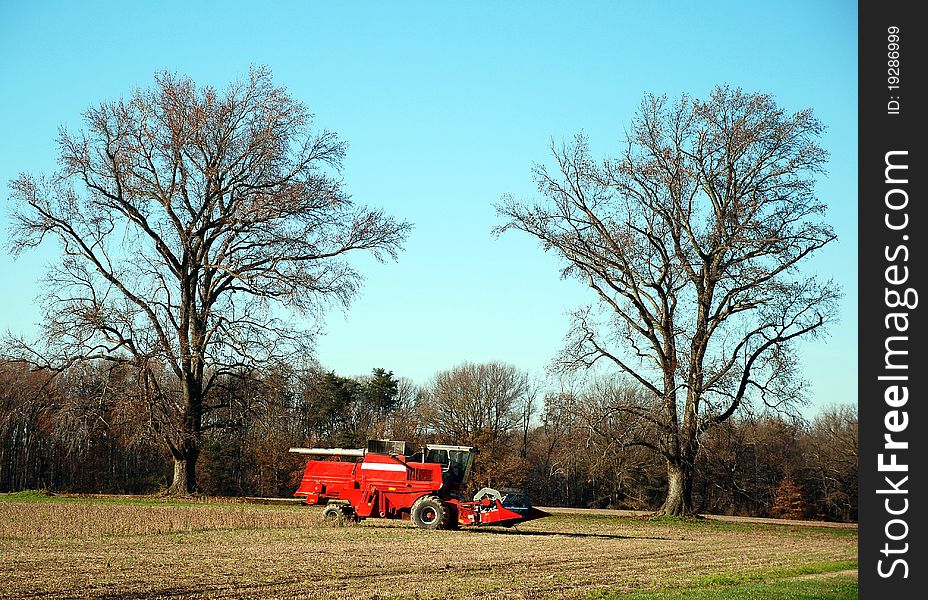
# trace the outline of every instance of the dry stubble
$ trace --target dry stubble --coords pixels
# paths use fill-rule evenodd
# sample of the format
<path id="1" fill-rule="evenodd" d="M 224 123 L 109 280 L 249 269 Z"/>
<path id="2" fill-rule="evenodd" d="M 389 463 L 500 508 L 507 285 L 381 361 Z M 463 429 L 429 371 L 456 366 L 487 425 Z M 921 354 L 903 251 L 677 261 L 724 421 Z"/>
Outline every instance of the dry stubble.
<path id="1" fill-rule="evenodd" d="M 177 597 L 440 598 L 444 599 L 581 597 L 594 589 L 630 590 L 683 585 L 695 576 L 747 571 L 825 561 L 854 560 L 857 536 L 798 527 L 663 523 L 599 516 L 555 516 L 508 530 L 420 531 L 403 523 L 374 520 L 355 526 L 332 528 L 323 525 L 318 509 L 240 505 L 147 505 L 81 501 L 77 502 L 0 503 L 0 597 L 47 595 L 55 597 Z"/>

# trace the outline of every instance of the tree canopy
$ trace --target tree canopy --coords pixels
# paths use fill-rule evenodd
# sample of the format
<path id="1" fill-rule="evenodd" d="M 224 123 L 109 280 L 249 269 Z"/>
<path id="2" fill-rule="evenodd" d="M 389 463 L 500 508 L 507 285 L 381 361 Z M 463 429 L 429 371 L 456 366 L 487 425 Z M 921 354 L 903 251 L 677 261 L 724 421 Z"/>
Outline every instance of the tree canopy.
<path id="1" fill-rule="evenodd" d="M 585 135 L 551 149 L 556 167 L 537 165 L 533 172 L 541 199 L 525 203 L 506 195 L 497 209 L 507 222 L 498 231 L 514 229 L 528 233 L 564 260 L 563 276 L 581 280 L 596 293 L 598 304 L 577 310 L 559 366 L 567 372 L 607 361 L 626 374 L 650 394 L 615 400 L 614 407 L 630 423 L 626 442 L 658 451 L 668 464 L 669 493 L 662 511 L 672 515 L 691 512 L 692 476 L 701 432 L 727 419 L 752 398 L 780 408 L 801 399 L 802 383 L 798 375 L 795 339 L 819 334 L 833 318 L 837 287 L 800 271 L 800 263 L 836 238 L 832 228 L 822 220 L 827 206 L 815 195 L 814 182 L 828 157 L 817 141 L 824 128 L 808 108 L 790 115 L 770 95 L 717 86 L 705 101 L 685 96 L 673 103 L 663 96 L 646 95 L 629 129 L 625 143 L 617 157 L 599 161 L 592 158 Z"/>
<path id="2" fill-rule="evenodd" d="M 196 488 L 194 465 L 199 452 L 203 413 L 210 408 L 209 395 L 221 377 L 238 369 L 306 356 L 317 329 L 313 318 L 329 303 L 347 303 L 358 293 L 361 276 L 345 258 L 350 252 L 365 251 L 380 260 L 397 256 L 411 225 L 352 201 L 338 175 L 347 146 L 333 131 L 313 129 L 313 118 L 306 106 L 274 83 L 268 68 L 256 67 L 221 91 L 167 71 L 156 75 L 153 88 L 136 90 L 129 98 L 99 104 L 84 112 L 84 129 L 73 133 L 62 128 L 58 140 L 60 170 L 49 175 L 22 174 L 12 182 L 15 222 L 10 246 L 14 256 L 50 240 L 57 241 L 62 261 L 51 266 L 45 280 L 43 334 L 40 343 L 14 342 L 17 357 L 57 369 L 81 360 L 96 359 L 133 364 L 152 405 L 150 420 L 176 459 L 174 490 L 185 492 Z"/>

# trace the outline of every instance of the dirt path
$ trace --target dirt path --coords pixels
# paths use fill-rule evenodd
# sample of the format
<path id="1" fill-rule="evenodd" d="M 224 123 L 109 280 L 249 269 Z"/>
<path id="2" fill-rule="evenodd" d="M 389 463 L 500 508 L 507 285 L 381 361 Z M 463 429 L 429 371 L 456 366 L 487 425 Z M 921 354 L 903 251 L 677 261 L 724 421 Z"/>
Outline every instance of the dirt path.
<path id="1" fill-rule="evenodd" d="M 761 524 L 821 527 L 843 529 L 858 529 L 857 523 L 844 523 L 821 521 L 808 521 L 753 517 L 748 517 L 717 515 L 702 515 L 708 519 L 721 521 Z M 647 516 L 654 513 L 647 511 L 621 510 L 611 509 L 590 509 L 555 507 L 537 507 L 541 510 L 554 514 L 579 514 L 625 517 L 636 517 Z"/>

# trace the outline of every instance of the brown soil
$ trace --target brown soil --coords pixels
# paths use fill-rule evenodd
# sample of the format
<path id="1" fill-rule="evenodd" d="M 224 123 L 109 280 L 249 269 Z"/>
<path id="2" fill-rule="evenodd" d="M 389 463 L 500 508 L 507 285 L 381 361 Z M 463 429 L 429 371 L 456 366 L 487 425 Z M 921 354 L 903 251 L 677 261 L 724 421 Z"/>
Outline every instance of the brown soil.
<path id="1" fill-rule="evenodd" d="M 86 500 L 66 502 L 0 502 L 0 598 L 46 595 L 57 598 L 112 597 L 283 598 L 372 598 L 576 598 L 600 589 L 621 591 L 683 585 L 695 577 L 825 561 L 855 560 L 857 534 L 805 527 L 707 523 L 666 523 L 596 515 L 557 515 L 510 529 L 422 531 L 401 522 L 375 520 L 336 529 L 323 524 L 318 508 L 217 504 L 191 505 L 145 505 Z"/>

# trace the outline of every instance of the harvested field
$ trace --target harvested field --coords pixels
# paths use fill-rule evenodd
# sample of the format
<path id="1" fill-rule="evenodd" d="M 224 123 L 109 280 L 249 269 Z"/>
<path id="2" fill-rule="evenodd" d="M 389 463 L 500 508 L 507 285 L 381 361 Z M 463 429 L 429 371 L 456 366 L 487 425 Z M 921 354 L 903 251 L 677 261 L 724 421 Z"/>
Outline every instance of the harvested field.
<path id="1" fill-rule="evenodd" d="M 27 499 L 13 496 L 0 500 L 0 598 L 47 595 L 58 598 L 109 597 L 167 597 L 448 598 L 584 598 L 646 590 L 725 585 L 726 580 L 762 582 L 845 571 L 856 567 L 857 531 L 809 527 L 718 522 L 649 521 L 639 518 L 561 514 L 507 530 L 421 531 L 400 522 L 370 520 L 359 525 L 331 528 L 322 523 L 321 510 L 303 507 L 218 503 L 185 503 L 144 500 Z"/>

